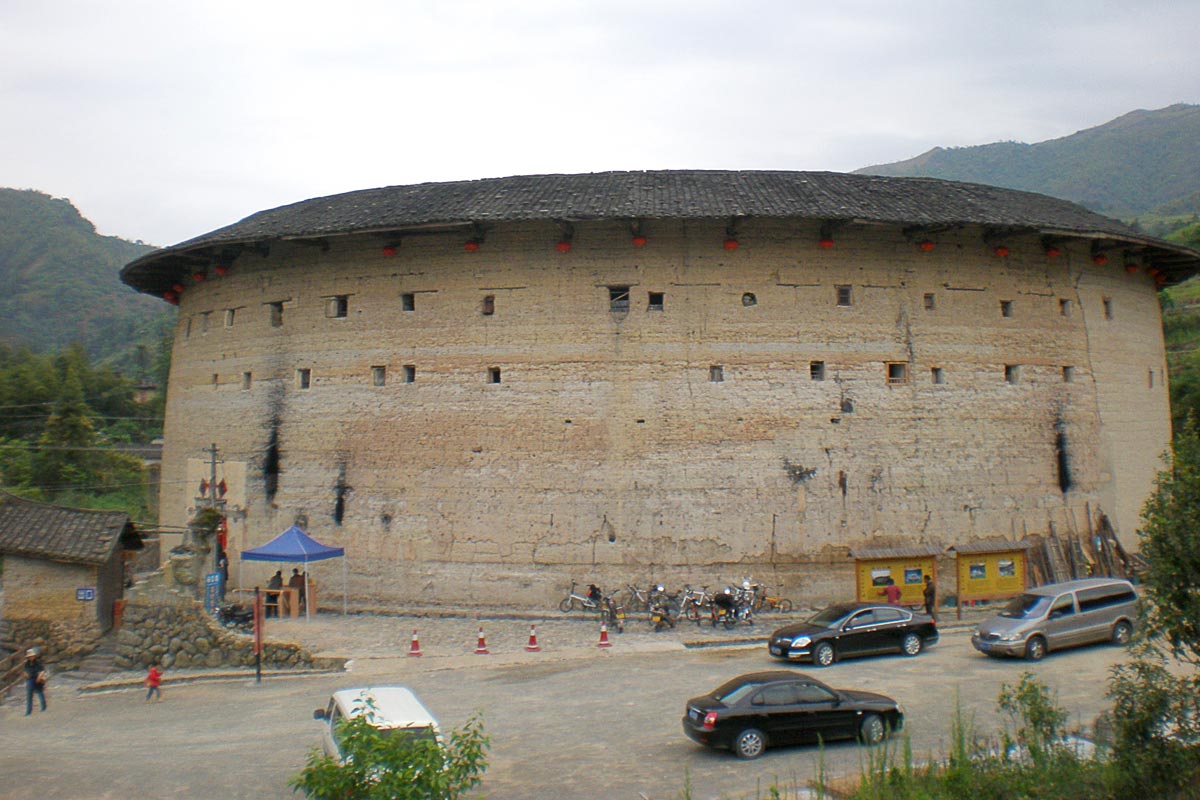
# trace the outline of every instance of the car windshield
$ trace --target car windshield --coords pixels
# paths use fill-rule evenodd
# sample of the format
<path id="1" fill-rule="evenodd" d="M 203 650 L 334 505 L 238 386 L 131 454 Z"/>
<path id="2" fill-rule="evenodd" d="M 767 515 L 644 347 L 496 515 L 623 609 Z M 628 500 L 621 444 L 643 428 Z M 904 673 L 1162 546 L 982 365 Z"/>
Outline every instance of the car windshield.
<path id="1" fill-rule="evenodd" d="M 1012 599 L 1004 609 L 1000 612 L 1000 616 L 1008 618 L 1020 619 L 1038 617 L 1043 615 L 1050 602 L 1051 598 L 1045 596 L 1028 594 L 1022 594 Z"/>
<path id="2" fill-rule="evenodd" d="M 713 692 L 712 697 L 716 700 L 728 706 L 735 704 L 745 696 L 765 684 L 759 681 L 752 681 L 734 680 L 723 685 Z"/>
<path id="3" fill-rule="evenodd" d="M 838 605 L 829 607 L 819 612 L 807 620 L 808 623 L 817 626 L 827 628 L 834 628 L 853 610 L 850 607 Z"/>

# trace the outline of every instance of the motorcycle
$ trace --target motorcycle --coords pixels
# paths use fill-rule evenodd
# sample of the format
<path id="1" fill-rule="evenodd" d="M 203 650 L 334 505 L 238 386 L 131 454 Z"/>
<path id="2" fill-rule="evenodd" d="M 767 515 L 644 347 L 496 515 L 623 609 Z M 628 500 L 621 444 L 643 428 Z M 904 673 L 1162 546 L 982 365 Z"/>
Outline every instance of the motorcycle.
<path id="1" fill-rule="evenodd" d="M 231 629 L 248 632 L 253 630 L 253 609 L 236 604 L 225 604 L 217 607 L 217 619 L 224 626 Z"/>
<path id="2" fill-rule="evenodd" d="M 660 600 L 653 603 L 649 610 L 649 615 L 650 621 L 654 628 L 655 632 L 659 632 L 668 627 L 673 629 L 676 624 L 676 620 L 671 613 L 670 608 L 664 600 Z"/>

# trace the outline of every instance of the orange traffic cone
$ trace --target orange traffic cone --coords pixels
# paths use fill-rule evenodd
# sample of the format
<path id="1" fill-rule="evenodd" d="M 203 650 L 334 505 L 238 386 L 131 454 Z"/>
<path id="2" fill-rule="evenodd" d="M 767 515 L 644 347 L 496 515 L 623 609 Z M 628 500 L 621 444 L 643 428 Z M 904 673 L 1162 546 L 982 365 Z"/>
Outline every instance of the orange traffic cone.
<path id="1" fill-rule="evenodd" d="M 421 657 L 423 654 L 421 650 L 417 631 L 415 628 L 413 631 L 410 650 L 408 654 L 411 657 Z"/>
<path id="2" fill-rule="evenodd" d="M 540 648 L 537 641 L 536 634 L 535 625 L 531 624 L 528 644 L 524 647 L 527 652 L 539 652 Z"/>
<path id="3" fill-rule="evenodd" d="M 602 623 L 600 630 L 600 640 L 597 645 L 598 647 L 605 648 L 613 646 L 610 641 L 609 642 L 607 627 L 606 623 Z"/>
<path id="4" fill-rule="evenodd" d="M 474 651 L 475 654 L 480 655 L 484 655 L 489 654 L 489 650 L 487 648 L 483 629 L 481 625 L 478 632 L 478 636 L 477 645 Z"/>

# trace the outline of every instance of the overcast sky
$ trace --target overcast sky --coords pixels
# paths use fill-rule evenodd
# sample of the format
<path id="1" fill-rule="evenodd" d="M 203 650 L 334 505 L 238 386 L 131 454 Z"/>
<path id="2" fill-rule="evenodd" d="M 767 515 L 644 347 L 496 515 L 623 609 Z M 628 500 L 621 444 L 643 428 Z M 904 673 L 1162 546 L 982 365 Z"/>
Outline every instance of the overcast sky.
<path id="1" fill-rule="evenodd" d="M 1135 109 L 1200 102 L 1200 3 L 1196 0 L 894 0 L 738 0 L 504 0 L 466 1 L 274 0 L 0 0 L 0 186 L 37 189 L 72 201 L 104 233 L 166 246 L 207 232 L 262 210 L 302 199 L 375 186 L 540 173 L 640 169 L 782 169 L 843 171 L 909 158 L 930 148 L 1011 140 L 1038 142 L 1092 127 Z"/>

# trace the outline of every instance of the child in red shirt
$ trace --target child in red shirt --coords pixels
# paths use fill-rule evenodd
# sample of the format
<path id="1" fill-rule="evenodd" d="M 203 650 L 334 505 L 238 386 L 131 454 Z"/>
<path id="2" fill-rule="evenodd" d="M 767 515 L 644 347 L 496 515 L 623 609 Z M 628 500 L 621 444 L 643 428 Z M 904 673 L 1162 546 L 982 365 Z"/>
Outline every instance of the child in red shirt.
<path id="1" fill-rule="evenodd" d="M 149 669 L 145 682 L 148 689 L 145 702 L 150 702 L 152 697 L 156 697 L 157 701 L 161 703 L 162 697 L 160 687 L 162 677 L 162 673 L 157 664 L 152 664 Z"/>

